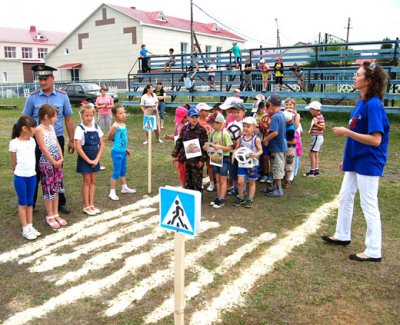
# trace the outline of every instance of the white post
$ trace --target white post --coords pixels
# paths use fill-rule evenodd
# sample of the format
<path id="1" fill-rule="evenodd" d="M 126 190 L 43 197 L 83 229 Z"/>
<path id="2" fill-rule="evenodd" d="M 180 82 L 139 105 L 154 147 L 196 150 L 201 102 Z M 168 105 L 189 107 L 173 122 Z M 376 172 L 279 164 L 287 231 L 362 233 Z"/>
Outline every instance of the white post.
<path id="1" fill-rule="evenodd" d="M 185 252 L 185 235 L 176 231 L 174 239 L 175 270 L 174 287 L 174 299 L 175 303 L 174 314 L 174 325 L 184 325 L 184 309 L 185 305 L 184 292 L 185 268 L 184 264 Z"/>
<path id="2" fill-rule="evenodd" d="M 151 174 L 152 156 L 152 131 L 148 131 L 148 194 L 152 193 L 151 192 Z"/>

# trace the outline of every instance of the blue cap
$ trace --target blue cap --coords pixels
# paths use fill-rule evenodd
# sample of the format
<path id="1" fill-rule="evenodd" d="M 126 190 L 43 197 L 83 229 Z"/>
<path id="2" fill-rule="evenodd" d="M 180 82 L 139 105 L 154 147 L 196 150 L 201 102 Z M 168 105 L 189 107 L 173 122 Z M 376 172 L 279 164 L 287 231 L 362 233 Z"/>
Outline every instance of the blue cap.
<path id="1" fill-rule="evenodd" d="M 197 109 L 195 108 L 190 108 L 188 112 L 188 116 L 190 117 L 195 116 L 199 116 L 199 113 Z"/>

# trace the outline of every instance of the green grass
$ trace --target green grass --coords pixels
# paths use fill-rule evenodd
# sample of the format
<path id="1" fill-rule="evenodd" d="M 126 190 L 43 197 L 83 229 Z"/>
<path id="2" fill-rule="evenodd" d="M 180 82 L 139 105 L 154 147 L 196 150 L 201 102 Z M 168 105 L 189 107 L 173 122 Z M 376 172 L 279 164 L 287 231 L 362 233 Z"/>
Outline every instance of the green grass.
<path id="1" fill-rule="evenodd" d="M 383 262 L 375 264 L 356 263 L 348 261 L 348 254 L 362 250 L 366 225 L 358 201 L 355 206 L 352 244 L 347 247 L 331 247 L 321 243 L 320 235 L 334 232 L 336 214 L 330 215 L 318 232 L 310 237 L 305 244 L 297 247 L 287 258 L 276 264 L 273 272 L 261 278 L 248 295 L 245 305 L 226 312 L 222 315 L 222 324 L 398 324 L 400 317 L 400 267 L 398 262 L 400 247 L 400 226 L 398 219 L 400 196 L 399 174 L 400 116 L 390 116 L 391 134 L 388 165 L 380 187 L 380 204 L 383 226 Z M 247 233 L 201 259 L 199 263 L 208 270 L 215 269 L 223 257 L 261 233 L 267 231 L 276 233 L 278 239 L 284 236 L 285 232 L 299 226 L 309 214 L 338 194 L 342 178 L 337 167 L 342 158 L 345 139 L 335 138 L 329 128 L 337 125 L 347 125 L 348 114 L 326 114 L 327 128 L 321 158 L 321 177 L 313 179 L 298 176 L 292 190 L 285 191 L 285 197 L 272 200 L 257 192 L 254 209 L 250 211 L 232 207 L 230 197 L 226 208 L 217 211 L 208 206 L 214 194 L 206 193 L 202 210 L 203 219 L 220 222 L 221 227 L 207 231 L 194 241 L 187 242 L 187 253 L 191 252 L 204 242 L 227 230 L 231 226 L 239 226 L 247 229 Z M 152 273 L 168 264 L 168 255 L 141 269 L 139 273 L 123 281 L 99 297 L 84 299 L 50 313 L 42 319 L 30 323 L 35 324 L 142 324 L 144 316 L 158 306 L 172 290 L 172 282 L 151 291 L 144 300 L 122 313 L 110 318 L 103 317 L 102 313 L 107 307 L 106 302 Z M 0 264 L 1 293 L 0 298 L 0 320 L 3 321 L 16 312 L 39 305 L 69 288 L 69 284 L 59 287 L 44 280 L 44 274 L 29 272 L 26 264 L 10 263 Z M 18 104 L 18 110 L 0 110 L 0 196 L 2 200 L 0 207 L 0 253 L 20 247 L 27 243 L 21 237 L 8 147 L 12 125 L 21 112 L 24 100 L 7 99 L 0 102 Z M 122 196 L 119 202 L 110 202 L 107 197 L 112 166 L 110 155 L 111 146 L 108 142 L 101 161 L 108 169 L 98 174 L 96 200 L 103 211 L 110 210 L 135 202 L 147 193 L 147 148 L 143 146 L 142 115 L 134 108 L 127 119 L 130 143 L 134 156 L 128 159 L 128 184 L 138 190 L 138 194 Z M 179 184 L 176 171 L 171 163 L 170 154 L 174 144 L 170 142 L 153 145 L 153 177 L 152 195 L 156 195 L 159 186 Z M 242 269 L 250 265 L 275 240 L 262 246 L 248 255 L 226 275 L 217 277 L 200 296 L 187 303 L 185 312 L 189 315 L 202 306 L 202 302 L 207 301 L 218 295 L 224 285 L 237 277 Z M 71 225 L 87 218 L 81 212 L 81 176 L 75 173 L 76 155 L 65 155 L 65 188 L 69 206 L 73 212 L 66 217 Z M 53 232 L 44 222 L 44 206 L 40 196 L 34 218 L 37 228 L 46 236 Z M 93 273 L 93 278 L 100 278 L 118 270 L 124 263 L 117 259 L 114 264 Z M 304 152 L 301 162 L 301 174 L 310 168 L 306 150 L 310 140 L 306 134 L 303 138 Z M 59 271 L 80 266 L 89 256 L 85 255 L 59 270 L 50 271 L 50 275 L 56 275 Z M 173 132 L 173 117 L 170 109 L 165 122 L 169 134 Z M 187 280 L 197 278 L 197 272 L 188 265 Z M 304 113 L 303 126 L 306 130 L 310 122 L 309 116 Z M 159 324 L 173 324 L 173 316 L 163 319 Z M 157 242 L 170 239 L 172 235 L 168 234 Z M 74 251 L 68 247 L 56 253 Z M 123 245 L 125 237 L 113 245 Z M 74 119 L 77 124 L 78 115 L 75 107 Z M 257 183 L 258 191 L 262 186 Z"/>

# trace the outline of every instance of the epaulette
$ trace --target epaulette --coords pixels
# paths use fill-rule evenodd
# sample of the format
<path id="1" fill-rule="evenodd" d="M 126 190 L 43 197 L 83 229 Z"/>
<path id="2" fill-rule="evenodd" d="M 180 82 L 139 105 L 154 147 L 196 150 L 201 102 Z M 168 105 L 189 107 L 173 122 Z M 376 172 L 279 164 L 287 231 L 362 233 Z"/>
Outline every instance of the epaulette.
<path id="1" fill-rule="evenodd" d="M 66 94 L 66 92 L 61 89 L 56 89 L 56 91 L 61 93 Z"/>

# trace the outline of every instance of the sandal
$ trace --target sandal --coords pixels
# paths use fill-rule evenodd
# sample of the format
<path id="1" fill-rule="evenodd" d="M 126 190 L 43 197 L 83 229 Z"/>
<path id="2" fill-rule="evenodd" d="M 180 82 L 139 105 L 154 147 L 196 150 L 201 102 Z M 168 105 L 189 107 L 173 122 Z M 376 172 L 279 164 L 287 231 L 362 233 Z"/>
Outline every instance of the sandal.
<path id="1" fill-rule="evenodd" d="M 49 226 L 54 229 L 58 229 L 60 228 L 60 224 L 56 221 L 54 216 L 46 216 L 46 221 Z"/>
<path id="2" fill-rule="evenodd" d="M 91 208 L 93 212 L 95 212 L 97 214 L 101 213 L 101 210 L 97 208 L 94 206 L 89 206 L 89 208 Z"/>
<path id="3" fill-rule="evenodd" d="M 85 208 L 83 208 L 83 212 L 87 214 L 88 215 L 92 216 L 96 215 L 96 211 L 95 213 L 91 208 L 93 207 L 89 206 Z"/>
<path id="4" fill-rule="evenodd" d="M 63 226 L 67 225 L 67 221 L 66 220 L 62 218 L 57 214 L 58 215 L 54 215 L 54 219 L 59 223 L 59 225 Z"/>

